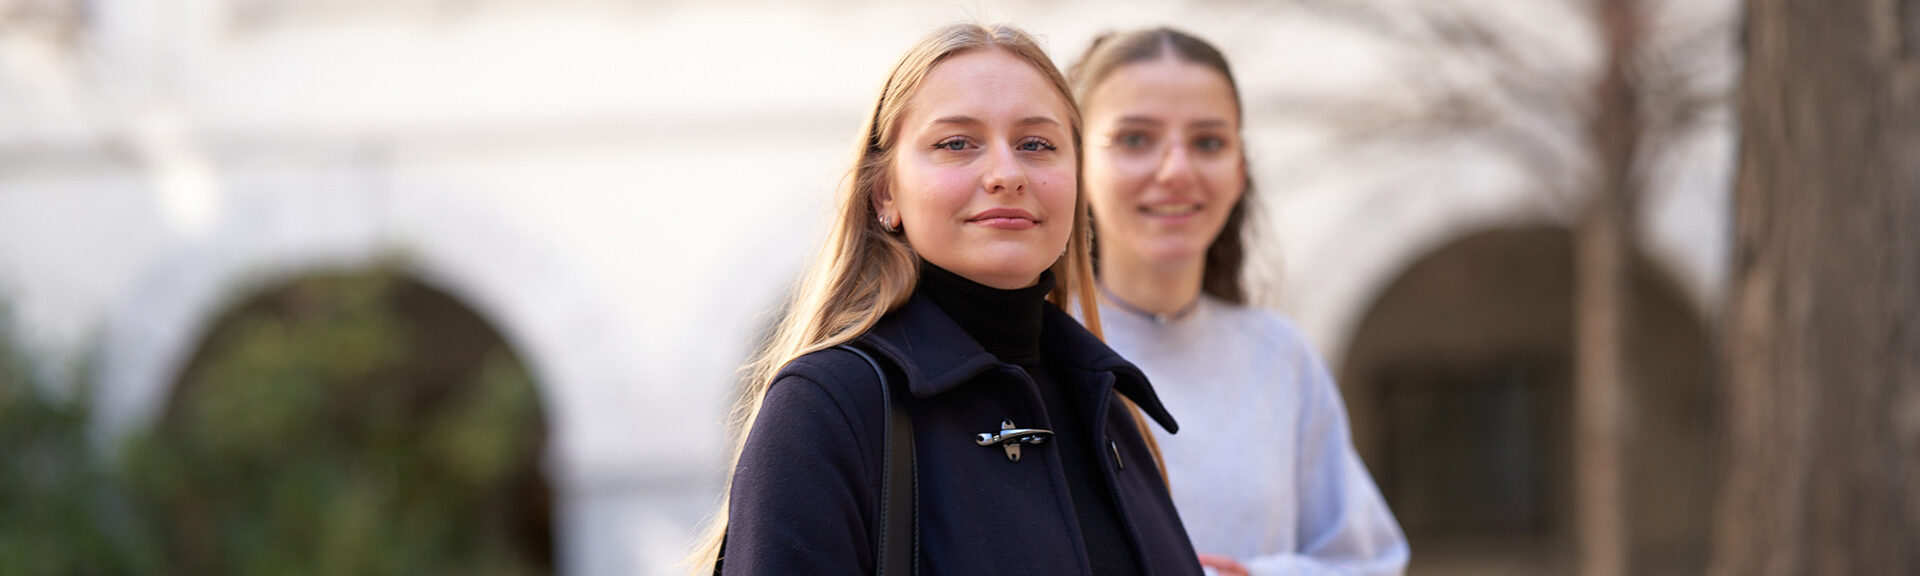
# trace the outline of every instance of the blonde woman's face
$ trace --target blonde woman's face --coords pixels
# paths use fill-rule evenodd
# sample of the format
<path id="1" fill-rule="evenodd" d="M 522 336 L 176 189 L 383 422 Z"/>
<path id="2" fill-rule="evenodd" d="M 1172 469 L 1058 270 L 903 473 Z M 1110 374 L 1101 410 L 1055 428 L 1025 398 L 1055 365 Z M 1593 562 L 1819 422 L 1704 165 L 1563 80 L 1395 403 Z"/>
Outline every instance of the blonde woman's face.
<path id="1" fill-rule="evenodd" d="M 1127 264 L 1159 268 L 1201 261 L 1244 191 L 1245 171 L 1234 92 L 1225 76 L 1212 69 L 1167 57 L 1120 67 L 1094 88 L 1083 105 L 1087 126 L 1086 180 L 1103 262 L 1125 258 Z"/>
<path id="2" fill-rule="evenodd" d="M 880 210 L 899 221 L 910 244 L 928 262 L 982 284 L 1005 290 L 1030 286 L 1061 256 L 1072 230 L 1077 187 L 1072 128 L 1064 96 L 1032 65 L 1005 50 L 988 49 L 951 56 L 928 72 L 900 121 L 889 186 L 877 196 Z"/>

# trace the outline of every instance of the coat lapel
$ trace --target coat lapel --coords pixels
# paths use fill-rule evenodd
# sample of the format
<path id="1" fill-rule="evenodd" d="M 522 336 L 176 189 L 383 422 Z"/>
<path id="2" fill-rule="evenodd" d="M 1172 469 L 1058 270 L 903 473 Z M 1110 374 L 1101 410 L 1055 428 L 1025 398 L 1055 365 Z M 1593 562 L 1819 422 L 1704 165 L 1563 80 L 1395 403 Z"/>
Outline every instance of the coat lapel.
<path id="1" fill-rule="evenodd" d="M 1003 364 L 989 353 L 931 300 L 917 292 L 900 308 L 885 317 L 859 340 L 890 360 L 904 371 L 911 395 L 921 399 L 943 394 Z M 1042 324 L 1042 351 L 1055 366 L 1072 371 L 1075 377 L 1065 379 L 1075 387 L 1099 387 L 1107 376 L 1113 378 L 1113 386 L 1169 432 L 1177 432 L 1179 426 L 1164 407 L 1144 374 L 1097 338 L 1063 310 L 1048 305 Z"/>

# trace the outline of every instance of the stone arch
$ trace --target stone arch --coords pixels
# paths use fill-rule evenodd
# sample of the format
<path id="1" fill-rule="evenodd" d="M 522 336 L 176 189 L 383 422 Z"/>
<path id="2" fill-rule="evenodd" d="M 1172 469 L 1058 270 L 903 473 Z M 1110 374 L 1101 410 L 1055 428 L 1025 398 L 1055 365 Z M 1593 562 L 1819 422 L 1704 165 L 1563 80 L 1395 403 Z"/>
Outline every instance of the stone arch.
<path id="1" fill-rule="evenodd" d="M 550 436 L 543 467 L 554 489 L 556 562 L 562 570 L 629 572 L 644 564 L 634 548 L 676 549 L 678 533 L 694 522 L 657 511 L 696 482 L 673 457 L 702 450 L 700 443 L 642 443 L 631 431 L 638 414 L 682 414 L 671 402 L 636 403 L 637 394 L 660 395 L 662 387 L 635 386 L 658 378 L 646 362 L 635 362 L 635 344 L 649 341 L 643 326 L 615 313 L 620 301 L 581 253 L 570 251 L 501 202 L 485 200 L 484 188 L 406 172 L 372 186 L 357 179 L 319 179 L 317 183 L 227 194 L 219 222 L 162 255 L 109 311 L 98 344 L 93 381 L 97 403 L 93 437 L 112 449 L 131 431 L 148 429 L 161 411 L 171 377 L 179 372 L 219 311 L 236 296 L 313 270 L 357 268 L 398 255 L 407 274 L 447 292 L 488 320 L 520 356 L 537 386 Z"/>
<path id="2" fill-rule="evenodd" d="M 153 425 L 127 446 L 133 502 L 158 529 L 167 565 L 194 572 L 271 571 L 262 556 L 235 554 L 234 533 L 270 529 L 271 557 L 290 562 L 324 552 L 365 569 L 402 561 L 456 571 L 485 565 L 551 572 L 555 564 L 554 498 L 542 461 L 551 435 L 539 389 L 517 352 L 496 327 L 457 297 L 390 264 L 353 269 L 309 271 L 237 298 L 216 316 L 175 378 Z M 354 528 L 342 527 L 371 512 L 381 520 Z M 344 534 L 385 534 L 372 540 Z"/>
<path id="3" fill-rule="evenodd" d="M 1415 561 L 1441 573 L 1515 569 L 1531 573 L 1565 572 L 1573 569 L 1571 448 L 1573 340 L 1573 240 L 1567 229 L 1555 226 L 1509 226 L 1469 233 L 1414 260 L 1380 291 L 1358 321 L 1339 372 L 1358 447 L 1411 536 L 1424 552 Z M 1629 368 L 1625 485 L 1633 573 L 1697 573 L 1703 566 L 1711 473 L 1711 364 L 1707 318 L 1668 273 L 1642 254 L 1635 259 L 1629 351 L 1636 362 Z"/>
<path id="4" fill-rule="evenodd" d="M 370 266 L 387 259 L 399 260 L 405 273 L 452 296 L 492 324 L 530 370 L 543 400 L 544 420 L 555 425 L 551 474 L 569 475 L 571 443 L 579 440 L 565 429 L 578 421 L 573 408 L 581 403 L 569 385 L 585 369 L 559 336 L 591 315 L 591 307 L 577 307 L 571 315 L 561 303 L 570 300 L 596 301 L 560 272 L 566 264 L 535 235 L 523 232 L 513 219 L 470 203 L 447 201 L 388 202 L 369 194 L 344 194 L 334 190 L 286 191 L 245 197 L 226 208 L 231 217 L 195 241 L 172 251 L 109 313 L 97 358 L 98 437 L 109 440 L 151 424 L 164 404 L 171 377 L 181 371 L 219 313 L 239 297 L 315 270 L 340 270 Z M 320 227 L 312 224 L 316 217 L 338 217 L 344 221 Z"/>

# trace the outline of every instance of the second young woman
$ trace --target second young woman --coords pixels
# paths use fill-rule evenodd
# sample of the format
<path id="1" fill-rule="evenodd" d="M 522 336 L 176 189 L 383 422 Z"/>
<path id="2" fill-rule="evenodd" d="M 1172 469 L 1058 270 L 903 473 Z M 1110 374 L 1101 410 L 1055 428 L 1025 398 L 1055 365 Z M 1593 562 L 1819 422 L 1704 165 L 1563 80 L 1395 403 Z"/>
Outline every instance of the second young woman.
<path id="1" fill-rule="evenodd" d="M 1097 39 L 1074 67 L 1073 82 L 1087 119 L 1086 187 L 1097 226 L 1099 273 L 1109 342 L 1146 371 L 1166 397 L 1166 404 L 1191 425 L 1178 437 L 1166 439 L 1166 466 L 1181 514 L 1205 565 L 1222 574 L 1398 574 L 1409 558 L 1405 539 L 1353 448 L 1339 392 L 1319 357 L 1285 318 L 1247 305 L 1241 280 L 1251 187 L 1241 140 L 1241 101 L 1226 59 L 1211 45 L 1186 33 L 1162 28 L 1110 35 Z"/>
<path id="2" fill-rule="evenodd" d="M 1155 463 L 1156 454 L 1129 399 L 1169 431 L 1177 429 L 1143 376 L 1062 309 L 1074 302 L 1096 330 L 1086 202 L 1079 192 L 1079 114 L 1064 78 L 1032 39 L 1015 28 L 962 25 L 939 30 L 912 48 L 894 67 L 871 113 L 827 243 L 754 370 L 741 407 L 743 432 L 721 518 L 696 557 L 696 572 L 710 570 L 717 557 L 725 574 L 871 574 L 883 546 L 880 493 L 887 482 L 882 379 L 857 353 L 836 346 L 851 345 L 879 357 L 911 419 L 916 487 L 914 571 L 935 574 L 1201 574 L 1200 567 Z"/>

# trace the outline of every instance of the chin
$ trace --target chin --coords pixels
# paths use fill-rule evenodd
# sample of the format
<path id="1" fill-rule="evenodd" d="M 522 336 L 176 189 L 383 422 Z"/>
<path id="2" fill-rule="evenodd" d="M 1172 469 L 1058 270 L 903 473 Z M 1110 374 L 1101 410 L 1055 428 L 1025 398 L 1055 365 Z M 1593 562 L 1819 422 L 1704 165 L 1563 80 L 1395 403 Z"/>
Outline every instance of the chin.
<path id="1" fill-rule="evenodd" d="M 1209 245 L 1180 240 L 1176 241 L 1154 243 L 1147 246 L 1142 252 L 1153 262 L 1168 263 L 1177 263 L 1197 258 L 1204 259 Z"/>
<path id="2" fill-rule="evenodd" d="M 989 245 L 974 253 L 974 257 L 969 259 L 974 269 L 1000 277 L 1034 277 L 1050 267 L 1060 254 L 1057 248 L 1051 252 L 1037 247 L 1002 245 Z"/>
<path id="3" fill-rule="evenodd" d="M 1004 289 L 1019 288 L 1032 285 L 1042 273 L 1052 265 L 1052 260 L 1036 267 L 1024 261 L 1016 265 L 1009 265 L 1007 260 L 995 260 L 993 263 L 977 267 L 968 272 L 956 272 L 976 282 Z"/>

